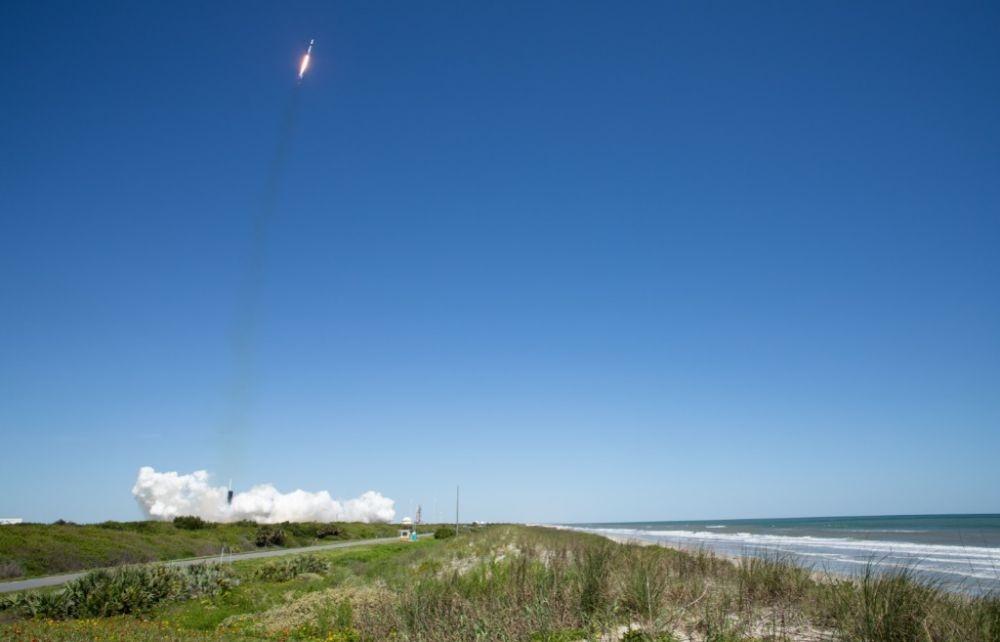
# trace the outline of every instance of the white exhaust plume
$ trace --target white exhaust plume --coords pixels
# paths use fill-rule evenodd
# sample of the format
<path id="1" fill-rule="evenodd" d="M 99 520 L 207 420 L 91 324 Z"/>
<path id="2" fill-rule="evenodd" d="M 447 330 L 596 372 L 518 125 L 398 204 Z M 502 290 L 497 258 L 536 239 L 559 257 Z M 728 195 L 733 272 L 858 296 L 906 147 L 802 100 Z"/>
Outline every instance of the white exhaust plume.
<path id="1" fill-rule="evenodd" d="M 227 488 L 223 486 L 212 487 L 209 483 L 209 474 L 204 470 L 184 475 L 174 472 L 158 472 L 149 466 L 141 468 L 132 492 L 145 514 L 151 519 L 168 520 L 181 515 L 193 515 L 212 522 L 229 522 L 241 520 L 250 520 L 263 523 L 314 521 L 327 522 L 335 521 L 390 522 L 395 515 L 394 501 L 374 491 L 365 492 L 360 497 L 342 502 L 333 499 L 327 491 L 313 493 L 301 490 L 282 494 L 272 484 L 263 484 L 252 487 L 249 491 L 235 493 L 231 504 L 227 504 Z"/>

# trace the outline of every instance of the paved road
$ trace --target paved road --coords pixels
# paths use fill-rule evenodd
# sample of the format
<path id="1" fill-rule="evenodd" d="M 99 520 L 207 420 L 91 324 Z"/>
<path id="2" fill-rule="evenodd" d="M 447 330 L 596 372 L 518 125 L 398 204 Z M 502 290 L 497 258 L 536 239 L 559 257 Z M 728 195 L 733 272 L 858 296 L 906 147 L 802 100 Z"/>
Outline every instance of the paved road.
<path id="1" fill-rule="evenodd" d="M 274 549 L 241 553 L 227 554 L 223 556 L 212 556 L 165 561 L 163 564 L 174 566 L 188 566 L 205 562 L 221 562 L 226 563 L 251 559 L 265 558 L 374 544 L 381 544 L 400 541 L 395 537 L 339 542 L 306 547 L 301 547 L 285 549 Z M 0 582 L 0 593 L 19 591 L 60 585 L 82 576 L 91 569 L 84 571 L 59 575 L 53 575 L 7 582 Z"/>

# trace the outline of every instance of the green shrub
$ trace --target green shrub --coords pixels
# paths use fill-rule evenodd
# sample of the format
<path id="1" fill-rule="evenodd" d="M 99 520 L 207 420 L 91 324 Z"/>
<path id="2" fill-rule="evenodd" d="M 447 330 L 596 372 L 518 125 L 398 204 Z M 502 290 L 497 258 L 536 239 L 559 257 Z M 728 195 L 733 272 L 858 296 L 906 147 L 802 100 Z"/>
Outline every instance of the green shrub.
<path id="1" fill-rule="evenodd" d="M 17 593 L 11 596 L 0 596 L 0 612 L 9 610 L 25 617 L 44 617 L 52 619 L 60 619 L 66 616 L 68 603 L 62 596 L 62 592 L 30 592 L 26 593 Z"/>
<path id="2" fill-rule="evenodd" d="M 148 521 L 124 522 L 111 520 L 95 524 L 99 528 L 118 531 L 145 532 L 155 531 L 158 522 Z"/>
<path id="3" fill-rule="evenodd" d="M 257 531 L 255 535 L 255 542 L 256 546 L 261 547 L 273 545 L 274 546 L 282 546 L 285 542 L 285 533 L 283 529 L 266 526 L 262 526 Z"/>
<path id="4" fill-rule="evenodd" d="M 318 557 L 311 555 L 296 556 L 282 560 L 268 563 L 256 569 L 254 573 L 254 578 L 263 580 L 280 582 L 289 580 L 306 573 L 324 574 L 329 571 L 330 566 L 328 562 Z"/>
<path id="5" fill-rule="evenodd" d="M 233 572 L 230 566 L 211 563 L 202 563 L 186 566 L 181 569 L 183 584 L 183 597 L 190 598 L 206 595 L 214 595 L 228 591 L 236 582 L 233 578 Z"/>
<path id="6" fill-rule="evenodd" d="M 280 524 L 280 528 L 295 538 L 299 538 L 312 539 L 316 538 L 319 525 L 314 522 L 286 522 Z"/>
<path id="7" fill-rule="evenodd" d="M 199 517 L 195 516 L 178 516 L 173 519 L 173 523 L 176 528 L 187 530 L 199 530 L 212 527 L 211 523 L 206 521 Z"/>
<path id="8" fill-rule="evenodd" d="M 339 538 L 342 534 L 341 529 L 335 524 L 325 524 L 317 530 L 316 537 L 320 539 L 331 538 Z"/>
<path id="9" fill-rule="evenodd" d="M 63 619 L 85 617 L 103 617 L 145 612 L 163 601 L 216 594 L 229 589 L 232 584 L 228 571 L 217 565 L 200 564 L 182 568 L 163 566 L 125 566 L 112 570 L 96 570 L 66 584 L 60 592 L 29 592 L 17 594 L 0 602 L 0 610 L 10 609 L 24 616 Z"/>
<path id="10" fill-rule="evenodd" d="M 449 526 L 439 526 L 434 532 L 434 539 L 445 539 L 453 537 L 456 535 L 454 528 Z"/>
<path id="11" fill-rule="evenodd" d="M 22 566 L 19 562 L 12 560 L 2 560 L 0 563 L 0 580 L 20 577 L 24 575 L 24 570 Z"/>

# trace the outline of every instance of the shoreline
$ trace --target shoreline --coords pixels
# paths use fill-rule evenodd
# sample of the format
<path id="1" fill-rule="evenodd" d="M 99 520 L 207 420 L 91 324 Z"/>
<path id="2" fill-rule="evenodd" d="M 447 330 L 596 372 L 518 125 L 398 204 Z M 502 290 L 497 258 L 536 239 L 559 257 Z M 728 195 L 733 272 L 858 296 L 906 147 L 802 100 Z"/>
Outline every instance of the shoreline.
<path id="1" fill-rule="evenodd" d="M 646 546 L 656 546 L 686 553 L 698 553 L 705 552 L 719 559 L 724 560 L 738 567 L 747 556 L 742 556 L 723 553 L 704 547 L 685 547 L 668 542 L 657 542 L 621 535 L 594 533 L 618 544 Z M 849 574 L 811 568 L 807 568 L 812 580 L 819 582 L 846 581 L 854 581 L 855 577 Z"/>
<path id="2" fill-rule="evenodd" d="M 641 534 L 608 532 L 604 529 L 549 524 L 544 526 L 554 529 L 593 534 L 620 544 L 632 544 L 642 546 L 657 546 L 691 554 L 705 553 L 738 566 L 746 559 L 752 557 L 765 558 L 772 554 L 785 563 L 807 570 L 814 581 L 820 582 L 849 581 L 856 582 L 864 573 L 868 565 L 872 565 L 879 574 L 896 570 L 903 572 L 913 572 L 919 580 L 951 593 L 974 596 L 1000 592 L 1000 571 L 994 576 L 971 575 L 957 571 L 920 566 L 923 560 L 920 556 L 898 562 L 885 561 L 887 556 L 871 556 L 849 561 L 838 561 L 843 568 L 832 568 L 827 565 L 810 563 L 810 554 L 774 545 L 747 546 L 742 553 L 723 550 L 710 545 L 707 541 L 693 541 L 690 545 L 658 538 L 654 534 L 645 539 Z M 845 567 L 849 564 L 858 564 L 857 568 Z M 951 577 L 959 578 L 954 580 L 946 579 Z"/>
<path id="3" fill-rule="evenodd" d="M 959 596 L 925 588 L 908 576 L 894 581 L 872 575 L 831 588 L 813 580 L 805 570 L 779 563 L 736 565 L 732 557 L 705 551 L 702 557 L 621 533 L 608 537 L 569 528 L 494 525 L 439 539 L 294 555 L 279 561 L 254 559 L 235 565 L 202 567 L 198 573 L 169 566 L 98 573 L 68 591 L 0 598 L 0 638 L 17 640 L 60 639 L 69 642 L 95 639 L 188 640 L 195 642 L 225 639 L 392 639 L 437 642 L 482 639 L 618 642 L 625 640 L 704 642 L 711 640 L 786 640 L 790 642 L 869 639 L 872 625 L 887 633 L 878 639 L 909 640 L 926 638 L 951 642 L 995 640 L 994 616 L 1000 603 L 998 596 Z M 171 580 L 169 592 L 156 590 L 164 576 Z M 330 616 L 350 609 L 350 619 Z"/>

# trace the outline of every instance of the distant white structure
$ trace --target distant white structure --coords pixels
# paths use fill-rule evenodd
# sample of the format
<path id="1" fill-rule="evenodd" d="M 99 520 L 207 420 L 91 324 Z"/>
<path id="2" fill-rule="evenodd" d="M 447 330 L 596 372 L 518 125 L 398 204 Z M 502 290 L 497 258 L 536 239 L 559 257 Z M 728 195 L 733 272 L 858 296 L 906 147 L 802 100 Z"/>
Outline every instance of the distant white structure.
<path id="1" fill-rule="evenodd" d="M 401 527 L 398 534 L 400 540 L 411 541 L 416 541 L 416 532 L 413 526 L 413 520 L 408 517 L 404 517 L 400 522 Z"/>
<path id="2" fill-rule="evenodd" d="M 0 518 L 0 525 L 10 525 L 19 524 L 23 522 L 23 518 Z"/>

